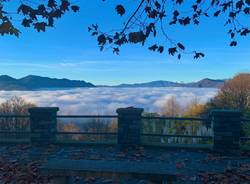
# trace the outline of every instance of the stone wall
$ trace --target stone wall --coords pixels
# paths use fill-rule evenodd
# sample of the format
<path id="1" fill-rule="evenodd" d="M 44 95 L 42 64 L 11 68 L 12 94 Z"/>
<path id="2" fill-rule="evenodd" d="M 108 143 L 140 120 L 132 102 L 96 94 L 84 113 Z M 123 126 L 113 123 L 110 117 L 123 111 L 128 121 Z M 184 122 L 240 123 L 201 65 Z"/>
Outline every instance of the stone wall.
<path id="1" fill-rule="evenodd" d="M 30 117 L 30 128 L 33 133 L 31 137 L 31 142 L 44 143 L 52 143 L 56 140 L 56 136 L 55 132 L 57 131 L 57 113 L 59 109 L 60 108 L 54 107 L 35 107 L 29 109 Z"/>
<path id="2" fill-rule="evenodd" d="M 139 108 L 130 107 L 126 108 L 123 108 L 117 109 L 118 117 L 118 144 L 121 145 L 140 145 L 141 143 L 141 136 L 142 124 L 141 120 L 142 116 L 141 115 L 143 111 L 143 109 Z"/>
<path id="3" fill-rule="evenodd" d="M 240 150 L 240 144 L 241 124 L 241 118 L 242 114 L 240 111 L 230 110 L 215 110 L 211 111 L 212 124 L 214 132 L 213 151 L 228 154 L 234 153 Z"/>

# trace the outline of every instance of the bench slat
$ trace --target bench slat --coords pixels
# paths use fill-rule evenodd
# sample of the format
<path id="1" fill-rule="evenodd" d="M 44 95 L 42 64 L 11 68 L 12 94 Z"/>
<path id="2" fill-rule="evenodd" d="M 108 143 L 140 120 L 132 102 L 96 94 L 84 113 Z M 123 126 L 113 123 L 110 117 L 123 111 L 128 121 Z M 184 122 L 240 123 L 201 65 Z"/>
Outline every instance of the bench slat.
<path id="1" fill-rule="evenodd" d="M 54 159 L 49 161 L 40 168 L 41 174 L 51 175 L 62 179 L 63 177 L 65 181 L 67 181 L 67 178 L 73 176 L 82 176 L 87 177 L 91 176 L 107 178 L 111 178 L 117 181 L 121 178 L 129 178 L 148 179 L 157 183 L 166 182 L 171 183 L 176 180 L 176 175 L 175 168 L 169 164 L 158 162 L 143 162 L 131 161 L 97 160 L 69 160 L 67 159 L 61 160 Z M 61 182 L 63 181 L 59 180 L 58 184 Z M 67 184 L 69 182 L 63 182 Z"/>
<path id="2" fill-rule="evenodd" d="M 99 160 L 66 160 L 68 159 L 63 160 L 59 160 L 53 159 L 48 162 L 48 163 L 43 165 L 40 169 L 45 171 L 46 170 L 61 170 L 63 173 L 63 170 L 69 171 L 94 171 L 99 172 L 104 171 L 109 172 L 130 173 L 152 174 L 163 175 L 175 175 L 176 171 L 176 169 L 168 164 L 159 162 L 158 163 L 146 162 L 127 161 Z"/>

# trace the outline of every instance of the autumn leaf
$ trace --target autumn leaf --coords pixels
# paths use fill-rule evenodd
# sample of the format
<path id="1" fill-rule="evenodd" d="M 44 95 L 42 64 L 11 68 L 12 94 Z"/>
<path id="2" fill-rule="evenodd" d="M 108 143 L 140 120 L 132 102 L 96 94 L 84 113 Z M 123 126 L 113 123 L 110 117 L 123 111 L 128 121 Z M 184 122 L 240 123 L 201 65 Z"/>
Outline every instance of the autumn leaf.
<path id="1" fill-rule="evenodd" d="M 145 40 L 145 36 L 143 32 L 141 31 L 137 32 L 133 32 L 129 33 L 129 42 L 134 43 L 138 43 L 146 41 Z"/>
<path id="2" fill-rule="evenodd" d="M 232 41 L 230 44 L 231 47 L 237 46 L 237 42 L 236 41 Z"/>
<path id="3" fill-rule="evenodd" d="M 243 10 L 245 14 L 250 14 L 250 8 L 249 7 L 245 7 L 247 8 L 243 8 L 245 9 Z"/>
<path id="4" fill-rule="evenodd" d="M 160 53 L 163 53 L 164 49 L 164 47 L 163 46 L 159 46 L 158 50 L 156 50 Z"/>
<path id="5" fill-rule="evenodd" d="M 74 5 L 72 6 L 71 7 L 72 11 L 74 12 L 78 12 L 80 10 L 79 6 Z"/>
<path id="6" fill-rule="evenodd" d="M 30 19 L 25 19 L 27 18 L 23 19 L 22 24 L 24 27 L 30 27 L 32 25 L 30 25 L 33 21 Z"/>
<path id="7" fill-rule="evenodd" d="M 44 22 L 38 22 L 40 23 L 36 23 L 35 22 L 34 27 L 38 32 L 42 31 L 45 32 L 46 27 L 46 23 Z"/>
<path id="8" fill-rule="evenodd" d="M 105 45 L 106 43 L 106 38 L 104 34 L 102 34 L 98 36 L 97 41 L 98 39 L 98 44 L 101 45 Z"/>
<path id="9" fill-rule="evenodd" d="M 119 55 L 120 50 L 119 49 L 118 47 L 114 48 L 113 49 L 113 53 L 117 55 Z"/>
<path id="10" fill-rule="evenodd" d="M 185 50 L 185 46 L 184 48 L 183 44 L 179 43 L 177 45 L 180 49 Z"/>
<path id="11" fill-rule="evenodd" d="M 198 59 L 206 56 L 204 55 L 206 54 L 204 54 L 200 52 L 195 52 L 194 59 Z"/>
<path id="12" fill-rule="evenodd" d="M 55 5 L 57 5 L 55 0 L 48 0 L 48 7 L 52 8 L 55 7 L 57 6 Z"/>
<path id="13" fill-rule="evenodd" d="M 158 46 L 155 44 L 150 47 L 148 49 L 152 51 L 156 51 L 157 48 L 158 50 Z"/>
<path id="14" fill-rule="evenodd" d="M 222 10 L 219 10 L 215 12 L 214 15 L 216 17 L 218 17 L 221 11 Z"/>
<path id="15" fill-rule="evenodd" d="M 155 5 L 157 9 L 160 9 L 161 8 L 161 4 L 157 1 L 155 1 Z"/>
<path id="16" fill-rule="evenodd" d="M 178 54 L 178 58 L 180 61 L 181 57 L 181 54 Z"/>
<path id="17" fill-rule="evenodd" d="M 250 33 L 250 30 L 246 28 L 244 29 L 243 30 L 240 34 L 241 36 L 245 36 Z"/>
<path id="18" fill-rule="evenodd" d="M 177 48 L 175 47 L 171 48 L 169 48 L 168 51 L 170 55 L 174 56 L 177 51 Z"/>
<path id="19" fill-rule="evenodd" d="M 243 0 L 239 0 L 236 4 L 236 8 L 239 9 L 241 9 L 244 4 Z"/>
<path id="20" fill-rule="evenodd" d="M 69 2 L 64 0 L 64 2 L 63 0 L 60 6 L 60 9 L 64 12 L 69 10 L 70 3 Z"/>
<path id="21" fill-rule="evenodd" d="M 176 0 L 176 4 L 182 4 L 184 0 Z"/>
<path id="22" fill-rule="evenodd" d="M 117 13 L 121 16 L 123 16 L 125 13 L 125 7 L 124 9 L 123 5 L 117 5 L 116 8 Z"/>

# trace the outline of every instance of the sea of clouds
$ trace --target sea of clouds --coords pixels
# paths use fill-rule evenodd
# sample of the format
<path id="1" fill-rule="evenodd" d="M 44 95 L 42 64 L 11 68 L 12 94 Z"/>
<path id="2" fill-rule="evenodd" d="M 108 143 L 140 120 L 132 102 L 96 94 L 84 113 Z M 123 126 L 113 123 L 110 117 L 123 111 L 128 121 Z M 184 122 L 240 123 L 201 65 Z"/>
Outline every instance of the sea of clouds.
<path id="1" fill-rule="evenodd" d="M 52 90 L 30 91 L 0 91 L 0 103 L 5 101 L 10 98 L 14 96 L 22 97 L 29 102 L 35 103 L 38 106 L 60 107 L 59 114 L 70 115 L 90 114 L 93 115 L 112 114 L 116 114 L 115 110 L 118 108 L 131 106 L 143 108 L 148 112 L 161 112 L 168 99 L 174 96 L 183 107 L 187 106 L 192 100 L 197 99 L 199 102 L 204 103 L 206 102 L 217 94 L 218 89 L 212 88 L 181 88 L 179 87 L 163 88 L 105 88 L 98 87 L 100 88 L 79 88 L 67 90 Z"/>

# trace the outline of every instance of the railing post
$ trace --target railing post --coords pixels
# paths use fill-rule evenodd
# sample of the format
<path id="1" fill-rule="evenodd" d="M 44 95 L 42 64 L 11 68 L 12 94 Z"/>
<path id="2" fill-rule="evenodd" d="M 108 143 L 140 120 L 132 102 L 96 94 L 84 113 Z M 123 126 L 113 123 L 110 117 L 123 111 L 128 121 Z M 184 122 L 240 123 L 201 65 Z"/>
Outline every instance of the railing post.
<path id="1" fill-rule="evenodd" d="M 54 142 L 56 138 L 56 134 L 55 133 L 57 129 L 57 119 L 56 117 L 59 110 L 59 108 L 57 107 L 35 107 L 29 109 L 30 117 L 30 128 L 32 133 L 31 138 L 31 142 L 34 143 L 40 143 L 49 144 Z"/>
<path id="2" fill-rule="evenodd" d="M 118 144 L 123 147 L 123 146 L 136 145 L 140 145 L 141 143 L 141 137 L 142 121 L 141 123 L 143 109 L 141 108 L 127 107 L 129 108 L 123 108 L 117 109 L 118 117 Z"/>
<path id="3" fill-rule="evenodd" d="M 240 111 L 234 110 L 212 110 L 211 113 L 212 123 L 214 135 L 213 150 L 216 152 L 224 154 L 232 154 L 239 153 L 240 149 L 240 144 L 241 124 L 241 118 L 242 114 Z"/>

